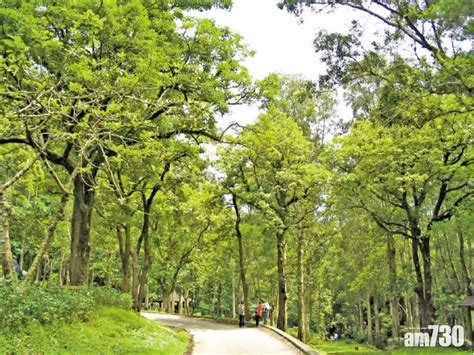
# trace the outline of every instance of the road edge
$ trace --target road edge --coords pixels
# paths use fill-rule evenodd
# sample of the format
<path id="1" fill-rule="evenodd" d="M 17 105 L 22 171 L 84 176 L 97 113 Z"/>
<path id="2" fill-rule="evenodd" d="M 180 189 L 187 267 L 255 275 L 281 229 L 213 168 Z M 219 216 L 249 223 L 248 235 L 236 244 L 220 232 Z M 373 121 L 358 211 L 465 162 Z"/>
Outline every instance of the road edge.
<path id="1" fill-rule="evenodd" d="M 271 326 L 265 325 L 261 325 L 262 327 L 270 330 L 282 337 L 305 354 L 310 355 L 320 355 L 320 353 L 319 353 L 308 345 L 302 342 L 294 337 L 279 329 Z"/>

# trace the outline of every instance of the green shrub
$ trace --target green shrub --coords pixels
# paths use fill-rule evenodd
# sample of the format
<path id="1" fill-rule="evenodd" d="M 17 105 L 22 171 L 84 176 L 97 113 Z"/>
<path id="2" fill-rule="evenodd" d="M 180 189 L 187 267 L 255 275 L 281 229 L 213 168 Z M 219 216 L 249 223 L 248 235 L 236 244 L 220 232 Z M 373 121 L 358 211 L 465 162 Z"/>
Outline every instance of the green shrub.
<path id="1" fill-rule="evenodd" d="M 354 337 L 354 341 L 361 344 L 364 343 L 366 343 L 368 339 L 367 335 L 364 333 L 363 333 L 357 332 Z"/>
<path id="2" fill-rule="evenodd" d="M 132 300 L 130 294 L 125 294 L 115 289 L 108 287 L 91 287 L 80 290 L 84 296 L 93 299 L 95 304 L 99 306 L 100 305 L 115 307 L 124 309 L 129 310 L 132 306 Z"/>
<path id="3" fill-rule="evenodd" d="M 30 323 L 36 323 L 40 325 L 46 325 L 56 323 L 71 323 L 75 321 L 84 321 L 90 318 L 95 309 L 102 305 L 130 309 L 131 305 L 130 297 L 110 288 L 100 287 L 60 287 L 49 284 L 33 284 L 24 289 L 0 278 L 0 328 L 4 333 L 17 331 Z"/>
<path id="4" fill-rule="evenodd" d="M 388 340 L 387 336 L 383 334 L 379 334 L 379 335 L 374 336 L 374 342 L 373 344 L 376 348 L 381 349 L 386 349 L 388 345 Z"/>

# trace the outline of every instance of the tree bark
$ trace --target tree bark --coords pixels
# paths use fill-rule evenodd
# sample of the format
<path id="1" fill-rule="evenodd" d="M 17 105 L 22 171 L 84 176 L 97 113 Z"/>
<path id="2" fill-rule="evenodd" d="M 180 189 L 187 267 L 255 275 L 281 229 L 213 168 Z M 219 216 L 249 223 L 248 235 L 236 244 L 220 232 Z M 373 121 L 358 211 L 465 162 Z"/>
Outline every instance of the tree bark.
<path id="1" fill-rule="evenodd" d="M 374 319 L 374 323 L 375 335 L 378 336 L 380 335 L 380 318 L 378 306 L 377 298 L 375 295 L 373 298 L 373 303 Z"/>
<path id="2" fill-rule="evenodd" d="M 236 292 L 235 281 L 232 272 L 231 276 L 232 292 L 232 318 L 235 319 L 236 317 Z"/>
<path id="3" fill-rule="evenodd" d="M 123 225 L 118 224 L 116 227 L 117 236 L 119 244 L 119 248 L 122 270 L 122 278 L 121 289 L 123 293 L 130 293 L 130 267 L 131 245 L 131 237 L 130 230 L 131 228 L 129 224 Z M 125 240 L 123 239 L 122 232 L 122 226 L 125 232 Z"/>
<path id="4" fill-rule="evenodd" d="M 420 316 L 422 327 L 426 327 L 429 325 L 434 324 L 434 320 L 435 310 L 433 302 L 432 293 L 432 284 L 431 261 L 430 240 L 427 236 L 421 238 L 421 243 L 419 244 L 423 262 L 424 289 L 424 313 Z"/>
<path id="5" fill-rule="evenodd" d="M 417 284 L 414 290 L 418 298 L 419 324 L 421 328 L 426 328 L 428 325 L 433 324 L 434 318 L 434 307 L 432 303 L 431 289 L 432 285 L 431 264 L 429 238 L 412 238 L 412 257 L 416 276 Z M 421 253 L 423 262 L 423 270 L 422 270 L 419 258 L 418 251 L 419 249 Z"/>
<path id="6" fill-rule="evenodd" d="M 70 281 L 72 285 L 86 285 L 88 282 L 90 253 L 91 248 L 89 243 L 90 239 L 91 222 L 95 193 L 91 185 L 91 178 L 86 174 L 78 174 L 74 179 L 74 202 L 72 216 L 71 239 Z"/>
<path id="7" fill-rule="evenodd" d="M 406 292 L 404 296 L 405 311 L 406 315 L 407 323 L 408 328 L 413 329 L 415 325 L 414 318 L 412 303 L 408 292 Z"/>
<path id="8" fill-rule="evenodd" d="M 364 319 L 363 310 L 363 306 L 362 302 L 359 302 L 357 307 L 358 309 L 359 328 L 359 330 L 362 334 L 364 331 Z"/>
<path id="9" fill-rule="evenodd" d="M 139 279 L 138 258 L 137 253 L 133 250 L 131 250 L 132 262 L 132 300 L 133 304 L 132 307 L 135 311 L 139 312 L 140 310 L 139 299 L 138 295 L 139 293 Z"/>
<path id="10" fill-rule="evenodd" d="M 278 297 L 278 312 L 277 327 L 281 330 L 286 331 L 287 325 L 287 282 L 285 270 L 286 255 L 286 251 L 287 245 L 286 246 L 285 236 L 286 230 L 281 231 L 277 231 L 277 246 L 278 258 L 277 262 L 278 274 L 278 284 L 279 288 Z"/>
<path id="11" fill-rule="evenodd" d="M 390 292 L 391 294 L 390 307 L 392 323 L 392 337 L 396 338 L 400 337 L 400 321 L 399 317 L 398 294 L 397 278 L 396 259 L 396 253 L 394 239 L 393 235 L 390 232 L 387 236 L 387 251 L 388 261 L 390 280 Z"/>
<path id="12" fill-rule="evenodd" d="M 38 251 L 27 273 L 25 280 L 28 283 L 33 281 L 35 272 L 39 266 L 53 238 L 58 225 L 64 218 L 66 206 L 69 199 L 69 194 L 64 193 L 62 196 L 60 204 L 57 212 L 47 229 L 46 234 Z M 62 264 L 62 255 L 60 261 Z M 62 271 L 62 266 L 59 271 Z"/>
<path id="13" fill-rule="evenodd" d="M 370 299 L 370 295 L 367 295 L 366 303 L 367 313 L 367 330 L 368 342 L 369 344 L 373 344 L 372 322 L 372 316 Z"/>
<path id="14" fill-rule="evenodd" d="M 245 308 L 245 317 L 247 321 L 250 320 L 250 311 L 249 294 L 248 296 L 249 289 L 246 278 L 246 267 L 244 251 L 243 243 L 243 239 L 240 228 L 241 220 L 240 209 L 238 203 L 236 194 L 232 194 L 232 198 L 234 210 L 236 218 L 235 227 L 236 236 L 238 241 L 239 259 L 240 279 L 242 286 L 243 295 Z"/>
<path id="15" fill-rule="evenodd" d="M 15 271 L 13 265 L 13 258 L 11 248 L 9 233 L 9 228 L 10 208 L 4 199 L 3 192 L 0 192 L 0 215 L 3 219 L 2 228 L 2 241 L 0 250 L 2 259 L 2 270 L 4 277 L 11 277 L 15 278 Z"/>
<path id="16" fill-rule="evenodd" d="M 298 339 L 304 343 L 307 341 L 306 324 L 307 319 L 305 303 L 305 295 L 304 272 L 304 230 L 305 229 L 301 228 L 299 237 L 297 243 L 297 266 L 298 300 L 297 304 L 298 310 Z"/>

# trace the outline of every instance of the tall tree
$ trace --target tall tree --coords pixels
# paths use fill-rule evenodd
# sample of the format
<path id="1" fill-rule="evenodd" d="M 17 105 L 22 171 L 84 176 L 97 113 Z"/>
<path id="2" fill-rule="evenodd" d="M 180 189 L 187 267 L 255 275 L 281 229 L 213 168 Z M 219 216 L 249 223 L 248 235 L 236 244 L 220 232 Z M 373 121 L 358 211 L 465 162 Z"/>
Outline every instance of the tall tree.
<path id="1" fill-rule="evenodd" d="M 184 16 L 180 8 L 143 0 L 124 4 L 111 2 L 97 4 L 94 0 L 61 2 L 10 1 L 1 11 L 2 22 L 0 50 L 3 54 L 1 72 L 3 117 L 0 144 L 28 144 L 51 162 L 59 165 L 70 174 L 77 168 L 79 172 L 74 180 L 74 206 L 71 221 L 71 252 L 70 275 L 72 284 L 83 284 L 87 282 L 90 251 L 90 233 L 97 175 L 107 158 L 118 155 L 127 147 L 145 139 L 165 140 L 181 134 L 212 136 L 215 130 L 214 113 L 226 111 L 229 103 L 237 103 L 245 97 L 249 81 L 247 72 L 237 61 L 246 55 L 246 49 L 228 29 L 217 27 L 211 20 L 196 20 Z"/>

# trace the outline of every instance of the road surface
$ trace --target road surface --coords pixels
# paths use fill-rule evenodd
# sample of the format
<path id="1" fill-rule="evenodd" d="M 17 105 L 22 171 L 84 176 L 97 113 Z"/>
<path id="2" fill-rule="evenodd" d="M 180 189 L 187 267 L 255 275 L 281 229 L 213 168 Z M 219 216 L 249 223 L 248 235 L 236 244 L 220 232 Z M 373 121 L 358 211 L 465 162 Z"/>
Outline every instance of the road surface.
<path id="1" fill-rule="evenodd" d="M 153 320 L 157 320 L 167 325 L 183 328 L 193 335 L 194 345 L 192 355 L 225 354 L 246 354 L 257 355 L 261 354 L 284 355 L 302 354 L 295 347 L 282 339 L 277 335 L 266 329 L 252 328 L 239 328 L 238 326 L 223 324 L 205 320 L 166 314 L 142 313 L 145 317 Z"/>

